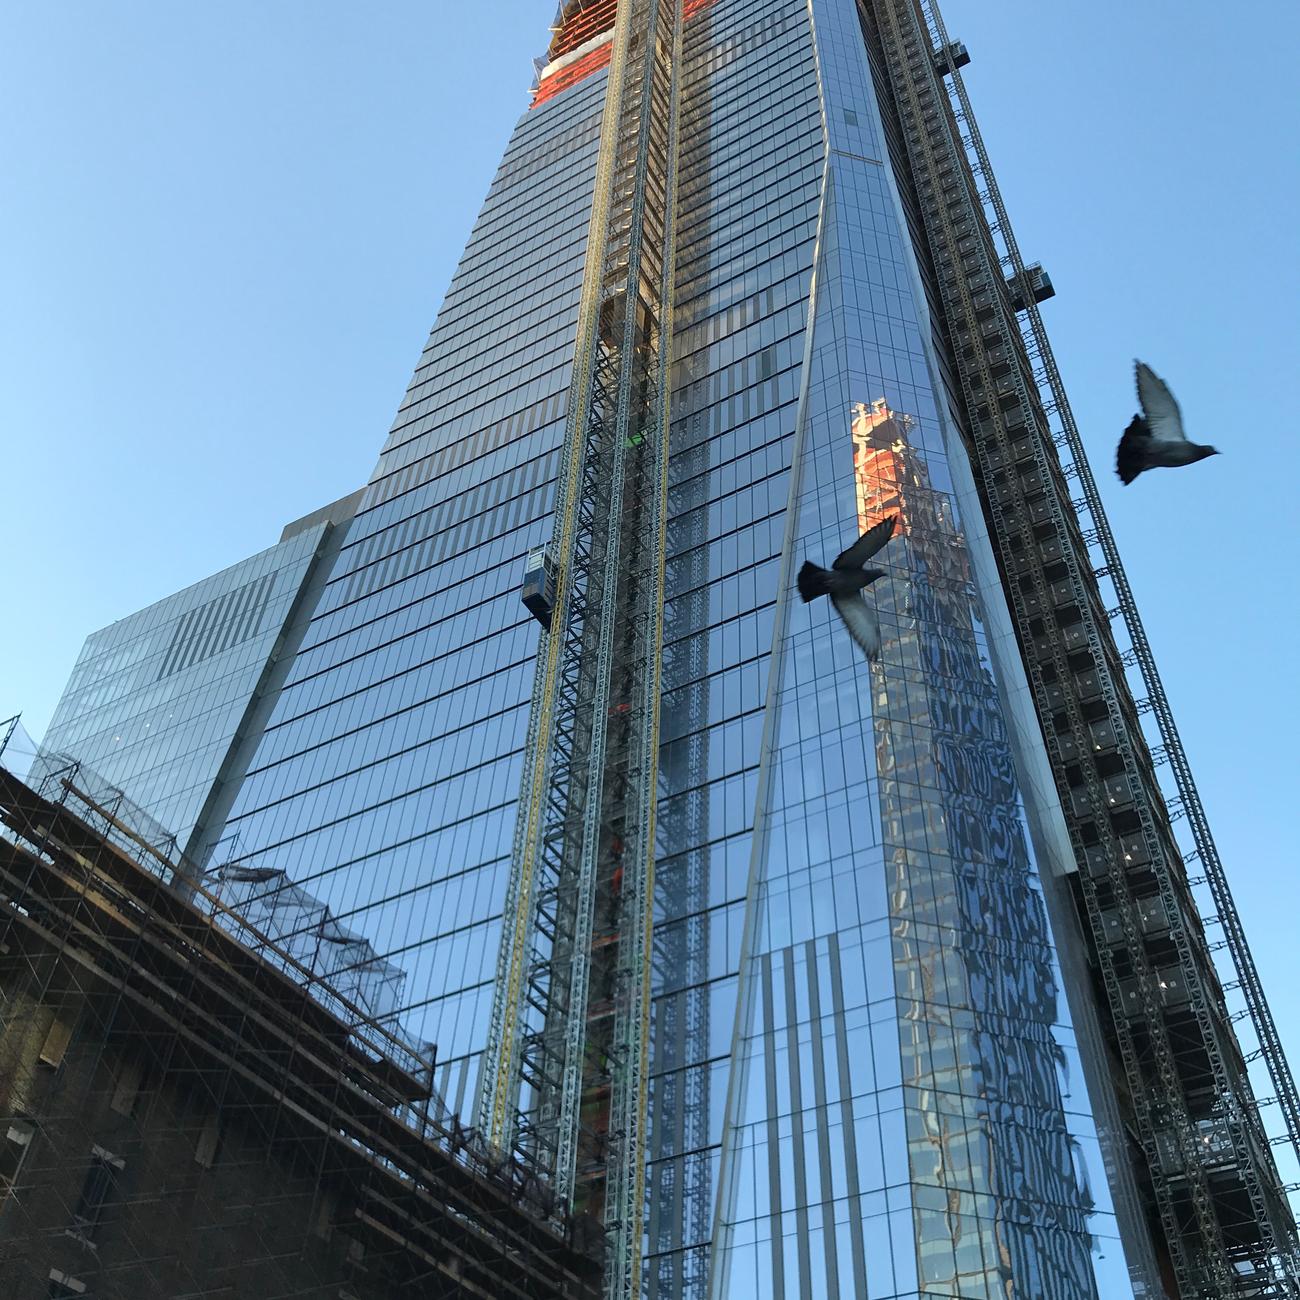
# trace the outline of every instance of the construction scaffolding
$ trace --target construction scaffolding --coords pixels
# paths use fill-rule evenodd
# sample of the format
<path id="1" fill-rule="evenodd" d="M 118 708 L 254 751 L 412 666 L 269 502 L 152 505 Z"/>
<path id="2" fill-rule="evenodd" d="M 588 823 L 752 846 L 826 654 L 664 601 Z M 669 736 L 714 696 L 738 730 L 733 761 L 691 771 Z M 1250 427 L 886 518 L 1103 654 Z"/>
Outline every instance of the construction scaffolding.
<path id="1" fill-rule="evenodd" d="M 589 1297 L 599 1274 L 582 1223 L 557 1210 L 551 1190 L 519 1162 L 502 1159 L 474 1134 L 430 1112 L 432 1057 L 416 1051 L 319 969 L 312 969 L 138 833 L 140 812 L 120 797 L 111 808 L 78 784 L 73 773 L 46 773 L 40 794 L 8 768 L 16 755 L 0 750 L 0 1271 L 15 1299 L 93 1293 L 97 1298 L 214 1295 L 388 1298 L 419 1284 L 442 1296 Z"/>
<path id="2" fill-rule="evenodd" d="M 966 49 L 951 40 L 933 0 L 858 0 L 864 29 L 891 86 L 913 205 L 957 372 L 973 464 L 1078 862 L 1074 893 L 1087 932 L 1127 1123 L 1145 1162 L 1143 1183 L 1168 1285 L 1182 1298 L 1300 1296 L 1300 1262 L 1294 1218 L 1270 1148 L 1279 1144 L 1300 1155 L 1300 1105 L 1129 587 L 1043 327 L 1037 303 L 1051 294 L 1050 280 L 1021 258 L 961 79 Z M 1244 1054 L 1232 1026 L 1252 1027 L 1257 1045 Z M 1248 1070 L 1257 1061 L 1273 1096 L 1257 1094 Z M 1280 1120 L 1270 1135 L 1262 1108 L 1271 1102 Z"/>
<path id="3" fill-rule="evenodd" d="M 611 28 L 609 69 L 562 468 L 551 550 L 557 576 L 554 617 L 539 647 L 502 944 L 481 1096 L 481 1125 L 491 1143 L 531 1161 L 554 1184 L 558 1204 L 599 1222 L 604 1228 L 606 1295 L 628 1300 L 640 1291 L 650 960 L 667 472 L 667 342 L 671 331 L 680 3 L 663 0 L 586 4 L 573 0 L 559 8 L 551 51 L 576 51 Z"/>
<path id="4" fill-rule="evenodd" d="M 37 793 L 57 800 L 68 787 L 76 790 L 104 812 L 115 841 L 142 851 L 141 862 L 161 875 L 186 897 L 196 885 L 203 884 L 222 902 L 225 910 L 218 913 L 218 924 L 227 916 L 239 917 L 240 936 L 246 942 L 258 934 L 270 941 L 255 950 L 294 976 L 300 970 L 309 971 L 312 994 L 337 1010 L 343 1004 L 359 1006 L 369 1018 L 400 1038 L 398 1010 L 402 1005 L 406 971 L 381 957 L 366 938 L 341 926 L 327 905 L 278 870 L 264 866 L 251 868 L 230 857 L 203 870 L 181 852 L 178 838 L 127 797 L 127 793 L 73 756 L 32 744 L 16 718 L 10 722 L 7 743 L 0 737 L 0 755 L 29 755 L 25 780 Z M 282 966 L 282 956 L 291 959 L 292 969 Z"/>

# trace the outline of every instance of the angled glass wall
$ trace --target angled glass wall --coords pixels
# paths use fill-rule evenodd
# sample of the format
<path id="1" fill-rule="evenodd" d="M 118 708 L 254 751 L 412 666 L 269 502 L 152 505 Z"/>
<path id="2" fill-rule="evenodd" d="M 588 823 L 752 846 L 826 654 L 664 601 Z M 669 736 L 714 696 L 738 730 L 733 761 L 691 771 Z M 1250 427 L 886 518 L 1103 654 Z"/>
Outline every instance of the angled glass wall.
<path id="1" fill-rule="evenodd" d="M 706 1294 L 737 992 L 754 808 L 783 545 L 825 148 L 807 4 L 794 0 L 696 5 L 684 31 L 671 449 L 656 910 L 646 1294 L 660 1298 Z"/>
<path id="2" fill-rule="evenodd" d="M 238 835 L 241 860 L 284 870 L 407 973 L 403 1022 L 411 1038 L 438 1044 L 437 1088 L 454 1110 L 469 1115 L 486 1034 L 538 627 L 519 603 L 523 560 L 549 537 L 558 451 L 562 440 L 606 74 L 600 69 L 567 92 L 525 114 L 515 129 L 346 541 L 263 739 L 226 832 Z"/>
<path id="3" fill-rule="evenodd" d="M 285 635 L 300 611 L 332 525 L 323 518 L 283 539 L 280 543 L 92 634 L 84 645 L 44 739 L 45 765 L 60 764 L 59 754 L 86 765 L 175 836 L 178 849 L 198 861 L 220 833 L 220 816 L 211 819 L 209 802 L 220 779 L 239 780 L 227 767 L 250 715 L 284 655 L 292 652 Z"/>
<path id="4" fill-rule="evenodd" d="M 647 1295 L 1118 1297 L 1132 1292 L 1029 836 L 986 627 L 1005 615 L 972 490 L 939 379 L 919 276 L 884 151 L 855 7 L 848 2 L 707 5 L 687 26 L 673 445 L 658 908 Z M 880 664 L 868 666 L 828 603 L 791 603 L 794 572 L 806 557 L 825 564 L 868 526 L 898 514 L 897 537 L 876 561 L 889 573 L 867 593 L 881 615 L 886 645 Z"/>

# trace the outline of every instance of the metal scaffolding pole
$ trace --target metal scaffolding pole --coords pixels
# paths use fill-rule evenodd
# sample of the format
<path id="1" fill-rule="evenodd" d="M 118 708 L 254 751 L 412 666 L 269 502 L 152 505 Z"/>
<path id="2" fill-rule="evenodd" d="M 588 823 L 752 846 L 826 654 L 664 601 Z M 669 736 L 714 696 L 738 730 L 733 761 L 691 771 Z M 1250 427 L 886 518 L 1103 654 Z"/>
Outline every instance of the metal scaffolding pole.
<path id="1" fill-rule="evenodd" d="M 490 1144 L 522 1154 L 553 1187 L 557 1204 L 599 1222 L 605 1233 L 607 1295 L 627 1298 L 639 1293 L 649 1010 L 649 985 L 667 485 L 668 390 L 681 0 L 627 0 L 613 17 L 612 44 L 564 453 L 551 547 L 557 578 L 552 622 L 539 647 L 496 989 L 480 1095 L 480 1122 Z M 561 10 L 557 39 L 563 45 L 567 21 L 590 21 L 580 5 Z"/>
<path id="2" fill-rule="evenodd" d="M 592 1261 L 575 1248 L 565 1215 L 548 1215 L 542 1188 L 518 1166 L 494 1166 L 463 1132 L 445 1130 L 422 1107 L 432 1092 L 425 1060 L 339 989 L 322 990 L 319 976 L 200 886 L 182 896 L 168 884 L 178 864 L 157 854 L 129 825 L 133 811 L 119 791 L 107 807 L 66 775 L 47 778 L 49 796 L 33 790 L 6 768 L 0 756 L 0 1097 L 26 1130 L 39 1159 L 0 1166 L 0 1195 L 8 1226 L 0 1244 L 0 1270 L 21 1296 L 45 1295 L 44 1270 L 54 1261 L 61 1276 L 84 1272 L 97 1294 L 197 1294 L 204 1277 L 224 1269 L 241 1295 L 245 1279 L 285 1295 L 330 1290 L 380 1300 L 436 1278 L 438 1295 L 549 1300 L 594 1296 Z M 166 1223 L 152 1224 L 153 1204 L 185 1188 L 185 1210 Z M 349 1240 L 342 1250 L 327 1245 L 336 1230 Z"/>

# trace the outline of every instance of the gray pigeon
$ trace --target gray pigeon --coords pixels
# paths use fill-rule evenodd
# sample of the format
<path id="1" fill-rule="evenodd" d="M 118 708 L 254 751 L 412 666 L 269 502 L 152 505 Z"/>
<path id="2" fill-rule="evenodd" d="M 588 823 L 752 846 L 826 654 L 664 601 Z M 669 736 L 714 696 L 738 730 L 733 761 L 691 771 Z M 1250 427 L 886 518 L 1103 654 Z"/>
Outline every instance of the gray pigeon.
<path id="1" fill-rule="evenodd" d="M 1214 447 L 1190 442 L 1184 432 L 1179 407 L 1167 385 L 1144 363 L 1137 360 L 1135 364 L 1137 388 L 1143 415 L 1133 417 L 1119 444 L 1116 463 L 1118 476 L 1126 486 L 1143 472 L 1151 468 L 1183 466 L 1219 453 Z"/>
<path id="2" fill-rule="evenodd" d="M 877 658 L 881 647 L 880 625 L 875 612 L 862 597 L 862 590 L 885 574 L 883 570 L 863 568 L 864 563 L 883 548 L 893 535 L 897 520 L 896 514 L 876 524 L 836 558 L 831 569 L 824 569 L 807 560 L 797 575 L 797 585 L 804 603 L 828 594 L 850 634 L 870 660 Z"/>

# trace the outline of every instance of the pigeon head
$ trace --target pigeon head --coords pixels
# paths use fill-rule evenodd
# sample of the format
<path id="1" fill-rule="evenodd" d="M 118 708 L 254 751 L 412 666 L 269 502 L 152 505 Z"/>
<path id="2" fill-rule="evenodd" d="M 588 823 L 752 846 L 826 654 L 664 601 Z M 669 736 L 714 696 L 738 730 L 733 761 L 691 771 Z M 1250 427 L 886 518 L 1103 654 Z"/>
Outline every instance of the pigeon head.
<path id="1" fill-rule="evenodd" d="M 1202 459 L 1219 454 L 1219 450 L 1211 446 L 1199 446 L 1196 450 L 1196 460 Z"/>

